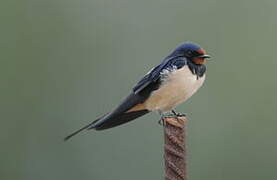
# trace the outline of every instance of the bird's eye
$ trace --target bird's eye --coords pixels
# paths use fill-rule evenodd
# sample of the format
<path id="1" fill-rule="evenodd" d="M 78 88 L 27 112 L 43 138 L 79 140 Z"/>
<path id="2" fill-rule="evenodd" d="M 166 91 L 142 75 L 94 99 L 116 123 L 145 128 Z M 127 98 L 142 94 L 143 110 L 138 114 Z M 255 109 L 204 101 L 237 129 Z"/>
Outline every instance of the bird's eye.
<path id="1" fill-rule="evenodd" d="M 193 52 L 190 50 L 188 50 L 186 54 L 189 56 L 192 56 Z"/>

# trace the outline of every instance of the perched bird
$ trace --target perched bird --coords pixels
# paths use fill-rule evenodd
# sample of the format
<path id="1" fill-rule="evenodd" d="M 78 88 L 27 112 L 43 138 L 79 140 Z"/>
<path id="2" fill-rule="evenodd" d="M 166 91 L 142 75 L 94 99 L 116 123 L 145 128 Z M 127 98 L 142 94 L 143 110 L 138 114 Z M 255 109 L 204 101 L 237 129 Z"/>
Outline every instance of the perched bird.
<path id="1" fill-rule="evenodd" d="M 150 112 L 155 111 L 161 114 L 171 111 L 176 115 L 177 115 L 173 109 L 175 107 L 189 98 L 201 87 L 205 79 L 206 65 L 205 67 L 206 59 L 211 57 L 197 44 L 188 42 L 180 45 L 172 52 L 157 66 L 151 69 L 133 88 L 130 94 L 112 111 L 104 115 L 93 122 L 66 137 L 65 141 L 83 130 L 88 129 L 103 130 L 117 126 L 135 119 Z"/>

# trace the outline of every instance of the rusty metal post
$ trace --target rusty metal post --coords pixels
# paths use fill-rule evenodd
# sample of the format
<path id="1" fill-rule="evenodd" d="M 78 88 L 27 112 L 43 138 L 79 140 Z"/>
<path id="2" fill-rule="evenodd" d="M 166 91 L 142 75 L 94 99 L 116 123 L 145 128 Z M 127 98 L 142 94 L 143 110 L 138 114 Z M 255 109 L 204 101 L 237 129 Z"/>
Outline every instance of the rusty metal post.
<path id="1" fill-rule="evenodd" d="M 182 116 L 180 117 L 167 117 L 163 118 L 164 126 L 164 135 L 165 143 L 164 148 L 165 170 L 165 180 L 187 180 L 187 174 L 186 153 L 186 124 L 187 120 L 186 117 Z"/>

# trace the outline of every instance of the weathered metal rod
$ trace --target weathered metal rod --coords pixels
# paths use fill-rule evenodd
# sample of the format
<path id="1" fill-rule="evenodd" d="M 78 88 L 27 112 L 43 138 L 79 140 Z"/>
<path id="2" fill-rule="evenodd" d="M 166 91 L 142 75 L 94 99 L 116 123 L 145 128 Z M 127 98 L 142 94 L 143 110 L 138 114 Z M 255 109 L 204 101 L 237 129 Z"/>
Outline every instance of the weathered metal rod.
<path id="1" fill-rule="evenodd" d="M 164 126 L 164 135 L 165 143 L 164 148 L 165 170 L 165 180 L 187 180 L 187 172 L 186 151 L 186 126 L 187 120 L 185 116 L 181 116 L 179 117 L 167 117 L 163 118 Z"/>

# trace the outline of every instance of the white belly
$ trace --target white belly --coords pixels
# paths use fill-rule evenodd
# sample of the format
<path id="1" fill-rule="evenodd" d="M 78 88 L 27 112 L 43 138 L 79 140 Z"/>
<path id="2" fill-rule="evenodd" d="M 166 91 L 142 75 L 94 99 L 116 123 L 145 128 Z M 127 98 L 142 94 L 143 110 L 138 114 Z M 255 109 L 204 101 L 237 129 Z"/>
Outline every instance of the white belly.
<path id="1" fill-rule="evenodd" d="M 145 104 L 147 110 L 154 111 L 166 112 L 171 110 L 181 103 L 185 101 L 193 95 L 202 85 L 205 79 L 205 75 L 197 79 L 197 76 L 192 74 L 188 66 L 184 66 L 184 67 L 178 70 L 169 73 L 162 83 L 162 84 L 158 90 L 154 91 L 146 101 L 144 104 Z"/>

